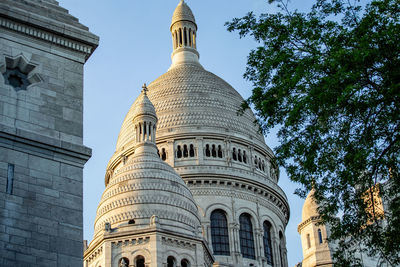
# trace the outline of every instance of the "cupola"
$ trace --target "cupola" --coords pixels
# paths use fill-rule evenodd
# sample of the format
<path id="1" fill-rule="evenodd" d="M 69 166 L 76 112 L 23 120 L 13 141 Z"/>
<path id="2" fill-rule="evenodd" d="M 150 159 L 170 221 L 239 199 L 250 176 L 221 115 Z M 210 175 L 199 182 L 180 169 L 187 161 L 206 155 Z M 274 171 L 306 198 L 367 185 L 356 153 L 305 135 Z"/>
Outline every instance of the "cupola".
<path id="1" fill-rule="evenodd" d="M 172 62 L 171 69 L 175 66 L 180 64 L 185 63 L 199 64 L 199 54 L 196 45 L 197 25 L 195 21 L 195 18 L 191 10 L 184 0 L 181 0 L 174 12 L 172 18 L 170 29 L 172 36 L 173 45 Z"/>

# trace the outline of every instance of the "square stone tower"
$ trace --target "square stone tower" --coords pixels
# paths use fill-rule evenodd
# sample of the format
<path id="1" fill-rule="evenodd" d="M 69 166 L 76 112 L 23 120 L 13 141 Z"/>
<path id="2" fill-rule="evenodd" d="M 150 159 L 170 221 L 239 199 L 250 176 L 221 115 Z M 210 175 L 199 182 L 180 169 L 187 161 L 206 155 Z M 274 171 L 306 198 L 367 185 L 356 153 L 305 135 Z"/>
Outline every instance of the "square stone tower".
<path id="1" fill-rule="evenodd" d="M 83 166 L 91 155 L 91 150 L 83 145 L 83 66 L 98 45 L 98 37 L 89 32 L 88 28 L 81 24 L 54 0 L 1 0 L 0 5 L 0 266 L 82 266 L 83 242 Z"/>

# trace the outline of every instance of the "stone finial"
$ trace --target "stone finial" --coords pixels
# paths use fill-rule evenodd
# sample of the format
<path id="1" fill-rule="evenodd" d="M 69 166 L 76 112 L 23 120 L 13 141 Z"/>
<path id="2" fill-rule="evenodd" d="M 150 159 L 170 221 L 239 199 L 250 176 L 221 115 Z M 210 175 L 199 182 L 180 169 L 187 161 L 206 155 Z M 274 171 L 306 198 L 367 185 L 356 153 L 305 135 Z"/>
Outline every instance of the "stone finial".
<path id="1" fill-rule="evenodd" d="M 146 96 L 147 94 L 148 89 L 146 83 L 144 83 L 142 87 L 142 91 Z"/>

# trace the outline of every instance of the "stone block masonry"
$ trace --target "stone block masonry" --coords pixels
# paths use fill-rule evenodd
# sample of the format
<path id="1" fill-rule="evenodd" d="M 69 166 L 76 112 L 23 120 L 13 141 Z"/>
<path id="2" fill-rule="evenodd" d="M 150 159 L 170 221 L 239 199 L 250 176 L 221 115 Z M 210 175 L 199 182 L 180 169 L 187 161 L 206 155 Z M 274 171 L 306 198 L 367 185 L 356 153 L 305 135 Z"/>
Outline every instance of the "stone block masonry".
<path id="1" fill-rule="evenodd" d="M 24 0 L 3 0 L 0 4 L 0 266 L 82 266 L 83 242 L 83 166 L 91 155 L 91 150 L 83 145 L 83 66 L 98 45 L 98 37 L 89 32 L 87 28 L 54 1 Z"/>

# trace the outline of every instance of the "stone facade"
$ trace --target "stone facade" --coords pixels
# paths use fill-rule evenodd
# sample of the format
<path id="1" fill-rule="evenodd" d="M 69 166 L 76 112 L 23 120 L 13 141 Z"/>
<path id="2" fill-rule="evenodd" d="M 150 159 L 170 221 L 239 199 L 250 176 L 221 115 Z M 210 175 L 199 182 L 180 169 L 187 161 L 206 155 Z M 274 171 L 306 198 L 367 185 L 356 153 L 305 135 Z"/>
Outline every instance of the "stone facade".
<path id="1" fill-rule="evenodd" d="M 54 0 L 5 0 L 0 3 L 0 174 L 0 266 L 80 266 L 82 262 L 82 240 L 83 236 L 82 199 L 83 167 L 91 154 L 91 150 L 82 144 L 83 130 L 83 65 L 98 45 L 98 37 L 92 34 Z"/>

